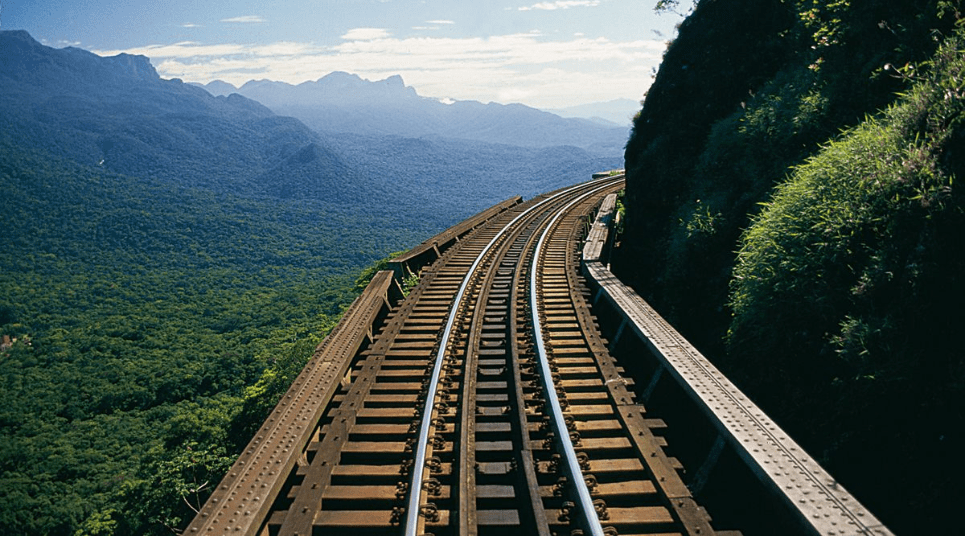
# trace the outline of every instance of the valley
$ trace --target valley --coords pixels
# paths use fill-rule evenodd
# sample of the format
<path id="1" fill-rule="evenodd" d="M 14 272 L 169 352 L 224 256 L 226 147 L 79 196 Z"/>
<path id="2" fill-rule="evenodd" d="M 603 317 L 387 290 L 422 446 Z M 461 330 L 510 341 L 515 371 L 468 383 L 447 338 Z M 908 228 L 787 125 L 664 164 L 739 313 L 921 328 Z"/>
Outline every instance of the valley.
<path id="1" fill-rule="evenodd" d="M 0 31 L 0 193 L 5 254 L 0 255 L 0 333 L 18 340 L 0 353 L 4 373 L 0 390 L 0 532 L 8 534 L 166 534 L 183 527 L 319 342 L 359 290 L 356 280 L 364 268 L 514 194 L 529 196 L 587 179 L 593 171 L 620 166 L 620 145 L 598 152 L 571 146 L 518 143 L 505 134 L 480 140 L 398 130 L 341 132 L 333 118 L 330 129 L 314 128 L 241 95 L 215 96 L 196 86 L 160 78 L 146 57 L 123 55 L 106 59 L 79 49 L 45 47 L 23 31 Z M 528 141 L 548 127 L 534 125 L 515 135 Z"/>

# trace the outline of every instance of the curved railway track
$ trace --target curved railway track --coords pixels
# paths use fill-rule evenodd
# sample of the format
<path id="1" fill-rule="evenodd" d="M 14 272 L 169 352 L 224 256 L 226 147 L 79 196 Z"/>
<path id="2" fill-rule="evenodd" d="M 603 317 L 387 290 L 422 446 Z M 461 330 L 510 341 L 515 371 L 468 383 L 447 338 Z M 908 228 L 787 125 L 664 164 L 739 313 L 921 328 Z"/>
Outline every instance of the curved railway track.
<path id="1" fill-rule="evenodd" d="M 622 177 L 600 179 L 523 202 L 517 198 L 503 203 L 448 231 L 409 256 L 426 264 L 419 283 L 405 298 L 398 295 L 389 272 L 380 272 L 315 355 L 190 526 L 185 534 L 317 535 L 362 534 L 448 535 L 525 534 L 551 535 L 672 534 L 681 535 L 740 534 L 716 531 L 681 477 L 682 464 L 665 453 L 664 422 L 646 414 L 620 364 L 610 354 L 591 309 L 591 293 L 581 272 L 582 242 L 591 216 L 604 197 L 622 188 Z M 399 260 L 399 270 L 409 269 L 408 261 Z"/>

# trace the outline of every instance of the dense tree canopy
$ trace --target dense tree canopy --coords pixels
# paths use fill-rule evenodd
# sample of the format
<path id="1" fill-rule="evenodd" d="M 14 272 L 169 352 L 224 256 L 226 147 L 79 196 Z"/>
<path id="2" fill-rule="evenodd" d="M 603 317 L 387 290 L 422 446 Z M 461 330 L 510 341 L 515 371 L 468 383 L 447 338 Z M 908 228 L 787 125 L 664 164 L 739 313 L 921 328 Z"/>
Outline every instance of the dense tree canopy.
<path id="1" fill-rule="evenodd" d="M 165 534 L 184 524 L 247 440 L 244 432 L 258 425 L 352 297 L 356 271 L 385 254 L 391 237 L 369 233 L 369 222 L 315 206 L 212 194 L 208 190 L 175 188 L 158 181 L 115 174 L 7 145 L 0 147 L 0 197 L 3 201 L 5 251 L 0 257 L 0 333 L 18 340 L 0 355 L 0 505 L 0 533 L 9 534 Z M 395 240 L 412 242 L 417 239 L 400 233 Z"/>

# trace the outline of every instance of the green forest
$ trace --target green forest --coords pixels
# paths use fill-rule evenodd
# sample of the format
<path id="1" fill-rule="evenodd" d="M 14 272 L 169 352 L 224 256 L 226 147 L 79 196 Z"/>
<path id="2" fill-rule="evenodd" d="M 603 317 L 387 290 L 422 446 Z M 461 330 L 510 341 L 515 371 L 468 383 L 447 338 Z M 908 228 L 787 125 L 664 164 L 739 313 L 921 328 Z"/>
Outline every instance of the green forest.
<path id="1" fill-rule="evenodd" d="M 3 252 L 0 256 L 0 333 L 17 341 L 0 354 L 0 505 L 0 534 L 166 534 L 183 527 L 308 358 L 354 295 L 356 273 L 398 245 L 422 239 L 400 230 L 371 234 L 368 219 L 339 213 L 319 203 L 292 204 L 270 199 L 243 198 L 121 175 L 6 144 L 0 148 L 0 196 L 3 206 Z"/>
<path id="2" fill-rule="evenodd" d="M 699 0 L 680 27 L 638 115 L 626 152 L 628 176 L 625 234 L 615 271 L 631 283 L 897 534 L 952 533 L 965 467 L 960 458 L 965 448 L 965 362 L 957 336 L 965 294 L 965 207 L 959 187 L 965 165 L 965 20 L 958 0 L 903 1 Z M 660 1 L 657 10 L 686 10 L 688 2 Z"/>
<path id="3" fill-rule="evenodd" d="M 618 166 L 618 157 L 599 158 L 572 147 L 521 147 L 460 140 L 322 134 L 237 94 L 219 98 L 177 79 L 163 80 L 145 56 L 102 57 L 82 49 L 45 47 L 24 30 L 0 31 L 0 332 L 15 342 L 0 351 L 0 535 L 170 535 L 184 528 L 320 342 L 364 284 L 366 268 L 495 203 L 518 194 L 530 196 L 581 180 L 597 169 Z"/>

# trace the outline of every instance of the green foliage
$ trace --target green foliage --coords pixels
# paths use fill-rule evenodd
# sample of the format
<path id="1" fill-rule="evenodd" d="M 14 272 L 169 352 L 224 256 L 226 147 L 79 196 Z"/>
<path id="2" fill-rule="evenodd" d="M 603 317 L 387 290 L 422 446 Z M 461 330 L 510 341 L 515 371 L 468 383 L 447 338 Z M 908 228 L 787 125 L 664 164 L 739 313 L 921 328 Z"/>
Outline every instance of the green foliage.
<path id="1" fill-rule="evenodd" d="M 815 153 L 824 141 L 892 102 L 895 92 L 907 89 L 914 76 L 907 68 L 902 76 L 883 69 L 886 64 L 913 66 L 934 52 L 938 35 L 954 26 L 948 14 L 943 20 L 935 3 L 888 2 L 866 3 L 795 1 L 779 4 L 764 1 L 699 3 L 694 15 L 685 21 L 650 92 L 627 147 L 628 194 L 627 248 L 614 259 L 614 267 L 633 283 L 687 335 L 709 352 L 725 352 L 721 342 L 730 322 L 727 306 L 729 284 L 740 234 L 790 168 Z M 724 25 L 746 39 L 730 39 L 714 34 Z M 754 20 L 754 27 L 743 28 L 745 20 Z"/>
<path id="2" fill-rule="evenodd" d="M 96 512 L 85 520 L 74 534 L 74 536 L 109 536 L 115 533 L 118 523 L 114 518 L 115 510 L 108 508 L 104 510 Z"/>
<path id="3" fill-rule="evenodd" d="M 834 0 L 830 1 L 812 0 L 796 0 L 796 12 L 803 27 L 810 33 L 815 47 L 825 47 L 840 44 L 842 36 L 845 31 L 843 18 L 851 6 L 850 0 Z"/>
<path id="4" fill-rule="evenodd" d="M 690 217 L 687 221 L 681 220 L 681 224 L 685 229 L 688 238 L 692 238 L 699 234 L 710 236 L 714 235 L 719 228 L 722 215 L 720 211 L 713 212 L 709 205 L 701 202 L 698 198 L 695 204 L 696 206 Z"/>
<path id="5" fill-rule="evenodd" d="M 410 272 L 407 276 L 403 278 L 402 283 L 402 292 L 404 296 L 408 296 L 409 292 L 420 283 L 421 277 L 420 273 L 414 273 Z"/>
<path id="6" fill-rule="evenodd" d="M 907 285 L 922 277 L 920 259 L 933 231 L 929 227 L 947 210 L 954 214 L 951 169 L 942 162 L 962 117 L 965 62 L 955 40 L 942 47 L 926 79 L 921 80 L 903 100 L 878 117 L 871 118 L 824 147 L 819 154 L 796 168 L 788 181 L 778 186 L 774 198 L 743 236 L 733 283 L 732 305 L 735 316 L 732 338 L 766 336 L 753 330 L 773 331 L 774 315 L 792 309 L 795 317 L 832 318 L 846 312 L 856 297 L 876 293 L 876 286 L 893 286 L 896 274 L 908 277 Z M 837 321 L 853 332 L 862 322 L 852 319 Z M 801 307 L 815 310 L 811 315 L 801 315 Z M 849 345 L 850 337 L 838 337 L 844 347 Z M 851 288 L 850 295 L 837 292 L 840 288 Z M 900 251 L 900 247 L 914 246 L 910 251 Z M 856 331 L 867 335 L 867 328 Z"/>
<path id="7" fill-rule="evenodd" d="M 937 3 L 938 15 L 941 18 L 953 18 L 959 27 L 963 21 L 961 14 L 961 0 L 941 0 Z"/>
<path id="8" fill-rule="evenodd" d="M 614 235 L 614 242 L 623 234 L 624 230 L 626 215 L 626 190 L 622 189 L 618 193 L 614 218 L 615 218 Z"/>
<path id="9" fill-rule="evenodd" d="M 679 5 L 679 0 L 658 0 L 654 8 L 655 11 L 659 13 L 669 11 L 674 9 Z"/>
<path id="10" fill-rule="evenodd" d="M 320 336 L 313 336 L 302 339 L 277 352 L 278 357 L 264 371 L 255 383 L 245 389 L 240 410 L 232 420 L 228 429 L 228 436 L 239 452 L 262 424 L 312 356 L 317 345 L 336 323 L 332 320 L 322 327 Z"/>
<path id="11" fill-rule="evenodd" d="M 127 505 L 123 513 L 112 512 L 112 517 L 121 518 L 117 523 L 157 533 L 177 533 L 195 516 L 234 461 L 236 455 L 228 455 L 224 446 L 191 441 L 166 449 L 155 449 L 149 454 L 144 475 L 141 479 L 128 481 L 120 487 L 119 493 Z M 105 519 L 105 512 L 97 512 L 90 519 L 100 520 Z"/>
<path id="12" fill-rule="evenodd" d="M 658 0 L 654 7 L 654 11 L 659 14 L 670 13 L 675 13 L 679 14 L 678 9 L 680 5 L 680 0 Z M 690 8 L 691 10 L 695 7 L 699 0 L 693 0 Z"/>
<path id="13" fill-rule="evenodd" d="M 784 414 L 805 403 L 823 417 L 799 416 L 794 421 L 808 423 L 805 429 L 830 421 L 821 431 L 847 438 L 827 447 L 831 464 L 845 464 L 846 453 L 878 436 L 886 422 L 916 422 L 915 436 L 902 435 L 880 453 L 870 454 L 860 465 L 927 453 L 933 463 L 950 469 L 950 475 L 937 478 L 934 486 L 914 499 L 915 521 L 899 518 L 897 524 L 920 523 L 943 527 L 948 483 L 962 477 L 957 451 L 965 418 L 957 408 L 965 394 L 965 367 L 952 317 L 965 297 L 965 253 L 965 203 L 955 183 L 965 169 L 963 119 L 965 111 L 965 49 L 958 35 L 944 43 L 933 60 L 917 68 L 916 85 L 894 105 L 825 145 L 818 154 L 796 167 L 744 233 L 733 274 L 731 304 L 734 314 L 728 338 L 730 359 L 753 392 Z M 905 486 L 920 480 L 914 471 L 898 470 L 891 477 Z M 897 501 L 876 496 L 886 512 L 900 505 Z M 856 470 L 856 466 L 840 465 L 845 478 Z M 777 374 L 751 374 L 766 369 Z M 805 432 L 806 442 L 815 439 Z"/>

